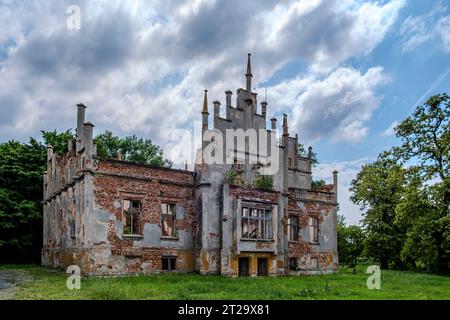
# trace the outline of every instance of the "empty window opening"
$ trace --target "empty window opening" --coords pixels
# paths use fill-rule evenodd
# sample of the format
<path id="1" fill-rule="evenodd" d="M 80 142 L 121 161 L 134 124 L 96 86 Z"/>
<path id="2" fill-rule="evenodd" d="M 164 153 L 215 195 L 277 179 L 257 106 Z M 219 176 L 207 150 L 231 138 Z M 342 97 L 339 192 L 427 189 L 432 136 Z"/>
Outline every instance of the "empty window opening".
<path id="1" fill-rule="evenodd" d="M 176 270 L 176 257 L 172 256 L 163 256 L 162 259 L 162 270 L 167 271 L 171 271 Z"/>
<path id="2" fill-rule="evenodd" d="M 288 227 L 289 237 L 289 241 L 298 241 L 298 217 L 294 216 L 291 216 L 288 220 Z"/>
<path id="3" fill-rule="evenodd" d="M 310 217 L 309 220 L 309 228 L 310 242 L 314 243 L 318 243 L 319 241 L 319 226 L 318 219 L 314 217 Z"/>
<path id="4" fill-rule="evenodd" d="M 123 203 L 124 221 L 125 219 L 123 234 L 126 235 L 141 235 L 141 202 L 136 200 L 124 200 Z"/>
<path id="5" fill-rule="evenodd" d="M 162 235 L 168 237 L 176 237 L 177 234 L 176 229 L 176 205 L 174 204 L 161 204 L 161 217 Z"/>
<path id="6" fill-rule="evenodd" d="M 290 258 L 289 259 L 289 270 L 293 271 L 297 271 L 298 269 L 298 263 L 297 258 L 293 257 L 292 257 Z"/>

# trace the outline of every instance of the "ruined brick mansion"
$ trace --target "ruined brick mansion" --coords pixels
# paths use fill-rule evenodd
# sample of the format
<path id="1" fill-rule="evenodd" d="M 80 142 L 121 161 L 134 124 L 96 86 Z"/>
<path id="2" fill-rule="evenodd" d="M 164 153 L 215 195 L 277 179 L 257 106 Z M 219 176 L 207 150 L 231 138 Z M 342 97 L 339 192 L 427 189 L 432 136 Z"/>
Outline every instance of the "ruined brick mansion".
<path id="1" fill-rule="evenodd" d="M 194 272 L 232 276 L 296 275 L 335 272 L 338 267 L 337 244 L 337 172 L 333 172 L 331 184 L 312 189 L 311 151 L 305 156 L 298 153 L 298 135 L 289 135 L 287 116 L 283 117 L 281 139 L 274 140 L 277 124 L 276 117 L 270 120 L 271 128 L 267 129 L 267 102 L 257 103 L 257 94 L 251 91 L 252 69 L 249 54 L 246 75 L 246 89 L 237 89 L 235 105 L 232 105 L 232 92 L 227 90 L 224 116 L 219 101 L 213 101 L 213 128 L 208 124 L 209 116 L 207 94 L 205 90 L 202 112 L 202 145 L 193 171 L 165 168 L 97 157 L 93 136 L 94 125 L 85 121 L 85 106 L 78 103 L 76 139 L 68 141 L 68 153 L 58 156 L 49 144 L 47 151 L 47 170 L 44 175 L 44 213 L 42 265 L 66 269 L 70 265 L 78 265 L 85 275 L 109 275 L 168 272 Z M 254 182 L 268 176 L 259 174 L 258 170 L 268 166 L 267 157 L 244 142 L 245 150 L 240 152 L 228 143 L 224 149 L 227 155 L 233 154 L 232 162 L 210 163 L 204 159 L 204 152 L 218 142 L 220 133 L 224 134 L 229 129 L 245 131 L 253 129 L 265 132 L 268 149 L 276 151 L 271 159 L 280 164 L 270 176 L 269 186 L 262 187 Z M 258 161 L 248 161 L 253 155 Z"/>

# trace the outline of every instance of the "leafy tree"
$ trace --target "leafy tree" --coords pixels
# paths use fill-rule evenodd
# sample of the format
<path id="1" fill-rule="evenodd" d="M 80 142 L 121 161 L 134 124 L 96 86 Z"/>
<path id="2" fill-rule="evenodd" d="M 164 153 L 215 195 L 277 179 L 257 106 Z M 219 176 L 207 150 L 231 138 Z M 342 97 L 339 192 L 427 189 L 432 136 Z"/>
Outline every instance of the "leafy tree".
<path id="1" fill-rule="evenodd" d="M 260 189 L 268 190 L 272 190 L 273 186 L 273 176 L 267 175 L 261 175 L 257 176 L 254 182 L 254 187 Z"/>
<path id="2" fill-rule="evenodd" d="M 68 150 L 68 141 L 75 138 L 74 137 L 74 136 L 70 129 L 64 132 L 58 134 L 56 130 L 53 131 L 41 131 L 42 136 L 44 140 L 47 145 L 49 144 L 53 147 L 54 153 L 55 151 L 58 155 L 62 155 L 65 154 Z"/>
<path id="3" fill-rule="evenodd" d="M 39 262 L 42 243 L 42 215 L 43 173 L 46 169 L 46 145 L 51 144 L 56 152 L 63 153 L 67 148 L 67 140 L 73 136 L 68 131 L 62 133 L 42 131 L 43 143 L 31 138 L 27 144 L 12 140 L 0 144 L 0 262 Z"/>
<path id="4" fill-rule="evenodd" d="M 404 257 L 413 257 L 419 248 L 428 262 L 435 261 L 439 272 L 448 272 L 450 260 L 449 244 L 450 196 L 450 120 L 450 97 L 446 94 L 439 94 L 429 98 L 425 104 L 416 108 L 415 112 L 396 127 L 396 135 L 401 141 L 401 145 L 392 150 L 401 164 L 411 164 L 411 170 L 421 177 L 422 181 L 416 179 L 413 187 L 409 188 L 409 192 L 398 209 L 399 214 L 408 221 L 410 239 L 403 251 Z M 440 180 L 431 187 L 419 190 L 421 182 L 429 181 L 435 178 Z M 416 209 L 419 204 L 425 214 L 418 217 Z M 425 243 L 430 244 L 425 250 Z"/>
<path id="5" fill-rule="evenodd" d="M 171 167 L 172 163 L 168 160 L 164 158 L 162 149 L 158 146 L 153 144 L 150 139 L 139 138 L 134 135 L 123 138 L 113 135 L 111 131 L 104 131 L 106 132 L 96 136 L 95 141 L 97 148 L 97 152 L 98 156 L 110 159 L 116 159 L 120 157 L 124 160 L 138 163 L 164 167 Z"/>
<path id="6" fill-rule="evenodd" d="M 400 254 L 405 231 L 401 225 L 394 224 L 395 216 L 395 208 L 402 195 L 405 177 L 404 169 L 399 165 L 387 154 L 381 154 L 374 163 L 364 165 L 361 170 L 351 184 L 351 190 L 353 194 L 350 199 L 356 204 L 360 205 L 361 209 L 367 209 L 363 216 L 363 224 L 366 230 L 365 251 L 366 256 L 379 262 L 382 268 L 387 268 L 390 266 L 400 267 L 401 263 Z"/>
<path id="7" fill-rule="evenodd" d="M 308 151 L 303 144 L 299 143 L 298 146 L 298 156 L 303 157 L 309 157 L 309 152 L 311 152 L 311 164 L 314 168 L 317 164 L 319 164 L 318 160 L 317 153 L 313 151 L 312 147 L 310 147 L 309 146 Z"/>
<path id="8" fill-rule="evenodd" d="M 326 184 L 325 180 L 321 179 L 315 180 L 314 178 L 311 183 L 311 187 L 312 189 L 316 189 L 325 185 L 326 185 Z"/>
<path id="9" fill-rule="evenodd" d="M 338 254 L 340 263 L 349 265 L 354 267 L 357 263 L 357 259 L 361 257 L 364 249 L 364 244 L 365 236 L 364 231 L 361 227 L 353 225 L 349 226 L 346 225 L 344 216 L 340 215 L 338 217 L 337 233 L 338 245 Z"/>
<path id="10" fill-rule="evenodd" d="M 42 198 L 42 174 L 45 169 L 45 157 L 46 151 L 45 147 L 34 139 L 30 139 L 29 143 L 25 144 L 15 141 L 11 141 L 0 144 L 0 261 L 7 262 L 39 261 L 42 238 L 42 208 L 40 202 Z"/>

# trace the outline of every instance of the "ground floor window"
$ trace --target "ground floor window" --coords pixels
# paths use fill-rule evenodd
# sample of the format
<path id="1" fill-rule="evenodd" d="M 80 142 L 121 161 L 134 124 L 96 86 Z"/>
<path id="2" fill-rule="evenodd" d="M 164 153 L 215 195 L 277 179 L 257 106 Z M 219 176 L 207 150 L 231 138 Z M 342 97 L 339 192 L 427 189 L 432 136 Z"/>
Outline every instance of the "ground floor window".
<path id="1" fill-rule="evenodd" d="M 298 263 L 297 258 L 293 257 L 292 257 L 290 258 L 289 259 L 289 270 L 293 271 L 297 271 L 298 269 Z"/>
<path id="2" fill-rule="evenodd" d="M 249 258 L 247 257 L 239 258 L 239 277 L 245 277 L 249 276 L 250 272 L 249 268 L 250 268 Z"/>
<path id="3" fill-rule="evenodd" d="M 311 258 L 310 261 L 310 269 L 314 270 L 318 270 L 319 268 L 318 259 L 316 258 Z"/>
<path id="4" fill-rule="evenodd" d="M 258 268 L 257 272 L 258 276 L 267 276 L 268 274 L 268 259 L 266 258 L 258 258 L 257 262 L 258 264 Z"/>
<path id="5" fill-rule="evenodd" d="M 242 238 L 247 239 L 257 239 L 270 240 L 273 238 L 272 229 L 272 210 L 270 209 L 243 207 L 242 210 L 241 230 Z"/>
<path id="6" fill-rule="evenodd" d="M 162 259 L 162 270 L 167 271 L 171 271 L 176 270 L 176 257 L 172 256 L 163 256 Z"/>

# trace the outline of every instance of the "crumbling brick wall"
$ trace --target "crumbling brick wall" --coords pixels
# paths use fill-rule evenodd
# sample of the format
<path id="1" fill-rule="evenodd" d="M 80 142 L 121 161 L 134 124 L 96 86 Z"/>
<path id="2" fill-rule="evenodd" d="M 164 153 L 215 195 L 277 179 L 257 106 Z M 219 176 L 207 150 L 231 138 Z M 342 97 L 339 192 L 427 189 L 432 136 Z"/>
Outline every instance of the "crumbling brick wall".
<path id="1" fill-rule="evenodd" d="M 333 185 L 327 185 L 315 190 L 305 190 L 289 189 L 288 212 L 288 216 L 298 217 L 298 222 L 299 234 L 298 241 L 289 241 L 288 244 L 289 257 L 297 260 L 297 271 L 290 270 L 290 274 L 306 273 L 311 274 L 323 272 L 331 272 L 336 271 L 338 267 L 337 258 L 337 251 L 336 234 L 332 232 L 335 228 L 336 224 L 336 215 L 337 205 L 335 195 L 333 191 Z M 319 239 L 319 243 L 312 243 L 309 234 L 309 219 L 312 217 L 318 220 Z M 287 221 L 288 217 L 285 217 L 284 223 L 286 236 L 289 237 L 289 233 Z M 317 262 L 317 268 L 311 265 L 314 258 Z"/>
<path id="2" fill-rule="evenodd" d="M 110 257 L 105 257 L 101 260 L 106 262 L 106 267 L 93 264 L 92 269 L 102 272 L 115 273 L 158 272 L 162 270 L 162 256 L 169 256 L 176 257 L 176 271 L 195 271 L 195 245 L 196 218 L 194 209 L 193 190 L 194 177 L 192 172 L 147 166 L 118 161 L 97 160 L 96 164 L 94 182 L 94 211 L 108 214 L 108 219 L 106 237 L 104 241 L 110 249 Z M 123 205 L 124 199 L 135 199 L 140 201 L 142 210 L 139 236 L 125 236 L 123 228 L 125 223 Z M 161 213 L 161 203 L 168 203 L 176 205 L 177 210 L 175 223 L 178 236 L 169 239 L 162 236 Z M 100 241 L 97 245 L 103 245 Z"/>

